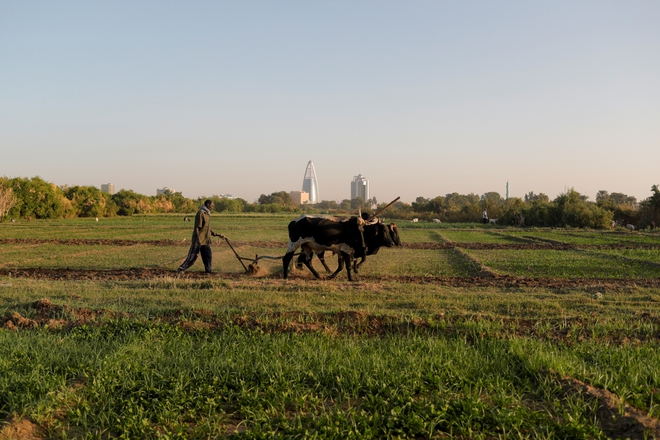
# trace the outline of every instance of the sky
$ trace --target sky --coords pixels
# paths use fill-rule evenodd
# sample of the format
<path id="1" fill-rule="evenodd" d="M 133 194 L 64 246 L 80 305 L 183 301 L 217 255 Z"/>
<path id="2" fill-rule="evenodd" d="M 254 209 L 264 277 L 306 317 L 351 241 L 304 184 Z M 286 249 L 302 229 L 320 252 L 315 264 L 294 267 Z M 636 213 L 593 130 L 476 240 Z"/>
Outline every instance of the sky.
<path id="1" fill-rule="evenodd" d="M 594 199 L 599 190 L 624 193 L 644 200 L 660 177 L 660 1 L 587 1 L 471 0 L 221 1 L 115 0 L 111 2 L 0 0 L 0 177 L 39 177 L 58 185 L 100 185 L 106 183 L 154 196 L 157 188 L 170 187 L 190 198 L 229 193 L 253 203 L 261 194 L 301 190 L 307 161 L 313 160 L 318 179 L 320 200 L 350 199 L 350 181 L 360 173 L 370 181 L 370 195 L 385 203 L 399 196 L 406 202 L 458 192 L 462 194 L 494 192 L 519 198 L 531 191 L 555 197 L 571 188 Z"/>

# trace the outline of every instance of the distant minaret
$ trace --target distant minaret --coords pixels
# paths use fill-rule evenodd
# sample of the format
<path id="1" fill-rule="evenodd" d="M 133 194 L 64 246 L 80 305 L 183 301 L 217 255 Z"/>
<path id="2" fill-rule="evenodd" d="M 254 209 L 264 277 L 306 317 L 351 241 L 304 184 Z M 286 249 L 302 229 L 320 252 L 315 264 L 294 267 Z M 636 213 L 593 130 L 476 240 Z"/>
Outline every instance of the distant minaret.
<path id="1" fill-rule="evenodd" d="M 313 164 L 311 160 L 310 160 L 307 165 L 303 180 L 302 191 L 309 193 L 309 203 L 317 203 L 320 201 L 318 191 L 318 184 L 315 169 Z"/>
<path id="2" fill-rule="evenodd" d="M 505 200 L 508 200 L 509 198 L 509 183 L 507 180 L 506 187 L 506 196 Z"/>

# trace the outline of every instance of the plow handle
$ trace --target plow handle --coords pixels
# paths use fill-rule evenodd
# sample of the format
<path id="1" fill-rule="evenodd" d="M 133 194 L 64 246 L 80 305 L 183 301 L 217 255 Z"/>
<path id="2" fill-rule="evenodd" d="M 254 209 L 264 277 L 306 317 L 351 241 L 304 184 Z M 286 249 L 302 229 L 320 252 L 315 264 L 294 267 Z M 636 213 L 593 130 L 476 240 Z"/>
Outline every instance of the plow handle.
<path id="1" fill-rule="evenodd" d="M 227 237 L 224 238 L 228 245 L 231 249 L 243 267 L 246 273 L 248 272 L 248 269 L 243 262 L 242 259 L 235 250 L 231 243 Z"/>

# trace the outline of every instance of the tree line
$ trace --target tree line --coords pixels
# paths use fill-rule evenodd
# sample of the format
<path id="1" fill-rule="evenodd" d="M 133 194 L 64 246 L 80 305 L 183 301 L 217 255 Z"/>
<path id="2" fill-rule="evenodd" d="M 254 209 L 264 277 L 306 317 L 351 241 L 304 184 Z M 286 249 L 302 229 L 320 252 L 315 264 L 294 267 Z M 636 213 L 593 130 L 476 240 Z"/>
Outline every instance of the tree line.
<path id="1" fill-rule="evenodd" d="M 0 221 L 9 218 L 63 218 L 129 216 L 136 214 L 194 213 L 205 199 L 214 200 L 216 212 L 236 213 L 249 212 L 268 213 L 353 214 L 359 209 L 365 212 L 373 212 L 386 206 L 374 197 L 366 201 L 360 198 L 296 206 L 287 191 L 275 192 L 269 195 L 262 194 L 254 204 L 243 199 L 214 196 L 190 199 L 177 192 L 170 191 L 154 196 L 148 196 L 124 189 L 110 195 L 93 186 L 59 186 L 45 181 L 38 176 L 31 178 L 0 178 Z M 641 229 L 660 223 L 660 188 L 653 184 L 650 197 L 640 202 L 634 197 L 619 193 L 602 190 L 598 192 L 594 201 L 572 189 L 551 200 L 546 194 L 530 192 L 522 198 L 502 198 L 498 192 L 489 192 L 482 195 L 453 193 L 431 198 L 418 197 L 413 203 L 398 202 L 389 207 L 385 215 L 393 219 L 416 219 L 424 221 L 459 222 L 480 222 L 485 209 L 489 217 L 504 225 L 555 227 L 574 227 L 603 229 L 618 225 L 632 224 Z"/>

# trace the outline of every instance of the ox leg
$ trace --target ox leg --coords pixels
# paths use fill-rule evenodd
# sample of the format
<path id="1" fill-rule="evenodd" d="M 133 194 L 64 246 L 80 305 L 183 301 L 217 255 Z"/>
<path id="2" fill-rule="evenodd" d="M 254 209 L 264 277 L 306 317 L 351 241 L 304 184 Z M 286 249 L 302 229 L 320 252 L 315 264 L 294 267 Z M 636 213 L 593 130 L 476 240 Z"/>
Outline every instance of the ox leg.
<path id="1" fill-rule="evenodd" d="M 367 257 L 361 257 L 361 259 L 359 263 L 358 264 L 356 259 L 355 262 L 354 272 L 357 273 L 361 265 L 365 262 L 366 258 Z"/>
<path id="2" fill-rule="evenodd" d="M 300 270 L 302 269 L 304 263 L 305 265 L 306 263 L 307 255 L 303 252 L 301 252 L 296 262 L 296 268 Z M 313 258 L 313 253 L 311 255 Z"/>
<path id="3" fill-rule="evenodd" d="M 351 257 L 348 253 L 342 252 L 341 254 L 341 258 L 343 258 L 343 262 L 344 262 L 346 266 L 347 276 L 349 281 L 353 281 L 351 274 Z"/>
<path id="4" fill-rule="evenodd" d="M 326 273 L 331 273 L 331 271 L 326 262 L 325 261 L 324 257 L 325 251 L 322 251 L 317 254 L 318 258 L 321 262 L 326 271 Z"/>
<path id="5" fill-rule="evenodd" d="M 289 267 L 294 255 L 294 252 L 287 252 L 283 258 L 283 278 L 287 280 Z"/>
<path id="6" fill-rule="evenodd" d="M 344 268 L 344 264 L 343 253 L 338 255 L 338 266 L 337 270 L 332 273 L 332 274 L 328 276 L 328 279 L 334 279 Z"/>
<path id="7" fill-rule="evenodd" d="M 313 268 L 311 258 L 306 258 L 304 262 L 304 263 L 307 267 L 317 279 L 320 279 L 321 278 L 319 273 Z"/>

